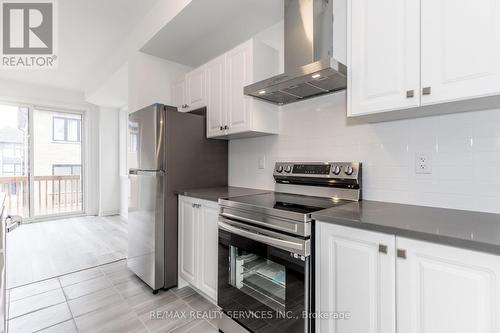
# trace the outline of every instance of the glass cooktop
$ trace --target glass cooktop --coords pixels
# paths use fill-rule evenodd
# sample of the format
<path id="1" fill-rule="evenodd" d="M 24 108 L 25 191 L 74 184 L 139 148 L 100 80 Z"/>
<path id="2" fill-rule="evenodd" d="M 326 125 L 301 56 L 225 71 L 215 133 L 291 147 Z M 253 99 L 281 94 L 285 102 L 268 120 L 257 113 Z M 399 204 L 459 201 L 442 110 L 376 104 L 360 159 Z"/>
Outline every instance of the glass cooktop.
<path id="1" fill-rule="evenodd" d="M 276 192 L 268 193 L 231 198 L 230 201 L 266 208 L 282 210 L 287 211 L 304 214 L 308 214 L 322 210 L 346 204 L 352 202 L 347 200 L 342 200 L 320 197 L 309 196 Z"/>

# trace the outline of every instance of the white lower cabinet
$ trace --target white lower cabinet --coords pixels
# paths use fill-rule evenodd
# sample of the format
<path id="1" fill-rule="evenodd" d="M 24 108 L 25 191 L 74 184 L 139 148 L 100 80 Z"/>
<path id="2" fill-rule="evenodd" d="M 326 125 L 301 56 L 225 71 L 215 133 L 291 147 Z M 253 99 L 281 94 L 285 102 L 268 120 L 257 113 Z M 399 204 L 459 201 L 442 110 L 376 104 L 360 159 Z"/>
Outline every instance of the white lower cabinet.
<path id="1" fill-rule="evenodd" d="M 500 332 L 500 257 L 483 253 L 402 238 L 397 238 L 397 248 L 406 251 L 406 259 L 397 258 L 398 325 L 398 332 L 405 333 L 496 333 Z"/>
<path id="2" fill-rule="evenodd" d="M 351 315 L 349 319 L 336 320 L 332 319 L 317 319 L 316 324 L 317 332 L 326 333 L 395 333 L 395 236 L 370 232 L 324 223 L 318 223 L 316 234 L 316 309 L 318 313 L 324 314 L 338 312 L 347 312 Z"/>
<path id="3" fill-rule="evenodd" d="M 334 312 L 350 312 L 350 318 L 341 320 L 329 319 L 317 319 L 316 324 L 317 332 L 324 333 L 384 333 L 388 332 L 409 333 L 500 333 L 500 256 L 493 255 L 373 232 L 318 222 L 316 234 L 316 313 L 327 314 Z"/>
<path id="4" fill-rule="evenodd" d="M 179 276 L 181 278 L 210 298 L 215 304 L 217 300 L 218 234 L 218 216 L 219 208 L 217 203 L 184 196 L 179 196 Z"/>
<path id="5" fill-rule="evenodd" d="M 197 262 L 197 245 L 199 217 L 199 211 L 196 207 L 197 203 L 196 199 L 185 197 L 179 197 L 179 207 L 178 211 L 179 217 L 178 223 L 179 237 L 178 248 L 179 246 L 179 274 L 184 280 L 192 285 L 198 285 Z"/>
<path id="6" fill-rule="evenodd" d="M 218 251 L 218 220 L 219 208 L 217 204 L 212 202 L 208 203 L 203 203 L 201 207 L 200 223 L 199 228 L 199 251 L 198 251 L 200 260 L 199 265 L 199 289 L 215 301 L 217 300 Z"/>

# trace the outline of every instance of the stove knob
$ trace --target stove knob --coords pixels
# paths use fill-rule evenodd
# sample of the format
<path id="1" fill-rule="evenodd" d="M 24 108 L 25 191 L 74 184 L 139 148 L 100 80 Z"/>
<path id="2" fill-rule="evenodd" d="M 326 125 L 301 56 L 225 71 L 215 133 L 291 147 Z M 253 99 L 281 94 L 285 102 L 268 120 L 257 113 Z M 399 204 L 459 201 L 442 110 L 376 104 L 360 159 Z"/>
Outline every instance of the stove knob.
<path id="1" fill-rule="evenodd" d="M 341 170 L 340 166 L 337 165 L 333 167 L 332 172 L 333 174 L 338 175 L 340 174 Z"/>
<path id="2" fill-rule="evenodd" d="M 349 167 L 346 167 L 345 172 L 345 174 L 350 176 L 351 175 L 352 175 L 354 170 L 353 169 L 351 166 L 347 166 Z"/>
<path id="3" fill-rule="evenodd" d="M 280 165 L 276 167 L 276 172 L 280 173 L 283 172 L 283 167 L 284 166 Z"/>
<path id="4" fill-rule="evenodd" d="M 285 169 L 286 174 L 287 173 L 289 173 L 293 170 L 292 169 L 290 165 L 287 165 Z"/>

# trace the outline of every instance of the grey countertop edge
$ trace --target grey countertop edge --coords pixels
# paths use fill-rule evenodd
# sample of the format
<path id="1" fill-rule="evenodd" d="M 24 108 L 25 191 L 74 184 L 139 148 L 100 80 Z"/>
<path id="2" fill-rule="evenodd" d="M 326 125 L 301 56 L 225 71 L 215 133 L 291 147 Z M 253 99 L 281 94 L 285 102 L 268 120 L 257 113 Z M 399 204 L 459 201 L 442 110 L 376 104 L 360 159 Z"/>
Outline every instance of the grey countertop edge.
<path id="1" fill-rule="evenodd" d="M 260 194 L 272 192 L 268 190 L 256 189 L 233 186 L 221 186 L 223 187 L 202 188 L 196 189 L 176 190 L 173 192 L 177 195 L 180 195 L 209 201 L 218 202 L 219 199 L 227 199 L 242 196 Z M 232 190 L 233 194 L 230 193 Z"/>
<path id="2" fill-rule="evenodd" d="M 312 218 L 316 221 L 334 224 L 342 226 L 371 231 L 417 240 L 426 241 L 433 243 L 455 247 L 462 249 L 472 250 L 496 255 L 500 255 L 500 245 L 464 239 L 442 235 L 433 234 L 411 230 L 386 226 L 370 223 L 364 223 L 357 220 L 353 220 L 340 218 L 326 218 L 320 213 L 313 213 Z"/>
<path id="3" fill-rule="evenodd" d="M 450 236 L 407 229 L 373 223 L 366 223 L 359 220 L 340 217 L 326 216 L 320 211 L 311 214 L 313 220 L 359 229 L 403 237 L 416 240 L 427 241 L 433 243 L 450 246 L 458 248 L 472 250 L 495 255 L 500 255 L 500 244 L 489 243 Z M 272 192 L 263 190 L 228 186 L 226 187 L 221 187 L 181 190 L 175 191 L 175 194 L 216 202 L 220 199 L 227 199 L 233 197 Z M 229 191 L 239 191 L 238 195 L 229 195 Z"/>
<path id="4" fill-rule="evenodd" d="M 198 194 L 193 194 L 192 192 L 179 190 L 180 191 L 175 191 L 176 196 L 177 195 L 189 197 L 198 199 L 216 202 L 218 202 L 218 198 L 216 199 L 215 197 L 206 195 Z"/>

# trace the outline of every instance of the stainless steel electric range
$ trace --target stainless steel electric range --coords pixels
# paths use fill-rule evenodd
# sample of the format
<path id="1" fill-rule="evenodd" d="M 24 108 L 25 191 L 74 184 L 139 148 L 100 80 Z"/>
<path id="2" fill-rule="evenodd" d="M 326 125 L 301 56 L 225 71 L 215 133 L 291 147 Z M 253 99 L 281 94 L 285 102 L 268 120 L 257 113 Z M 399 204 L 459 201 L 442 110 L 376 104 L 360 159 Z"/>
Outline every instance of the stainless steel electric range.
<path id="1" fill-rule="evenodd" d="M 220 330 L 224 332 L 258 332 L 309 333 L 314 331 L 314 324 L 309 314 L 314 312 L 313 281 L 314 243 L 311 213 L 361 199 L 361 164 L 350 162 L 299 163 L 295 162 L 281 162 L 276 164 L 273 176 L 276 183 L 276 192 L 239 197 L 229 200 L 220 200 L 219 231 L 218 304 L 229 319 L 222 321 Z"/>

